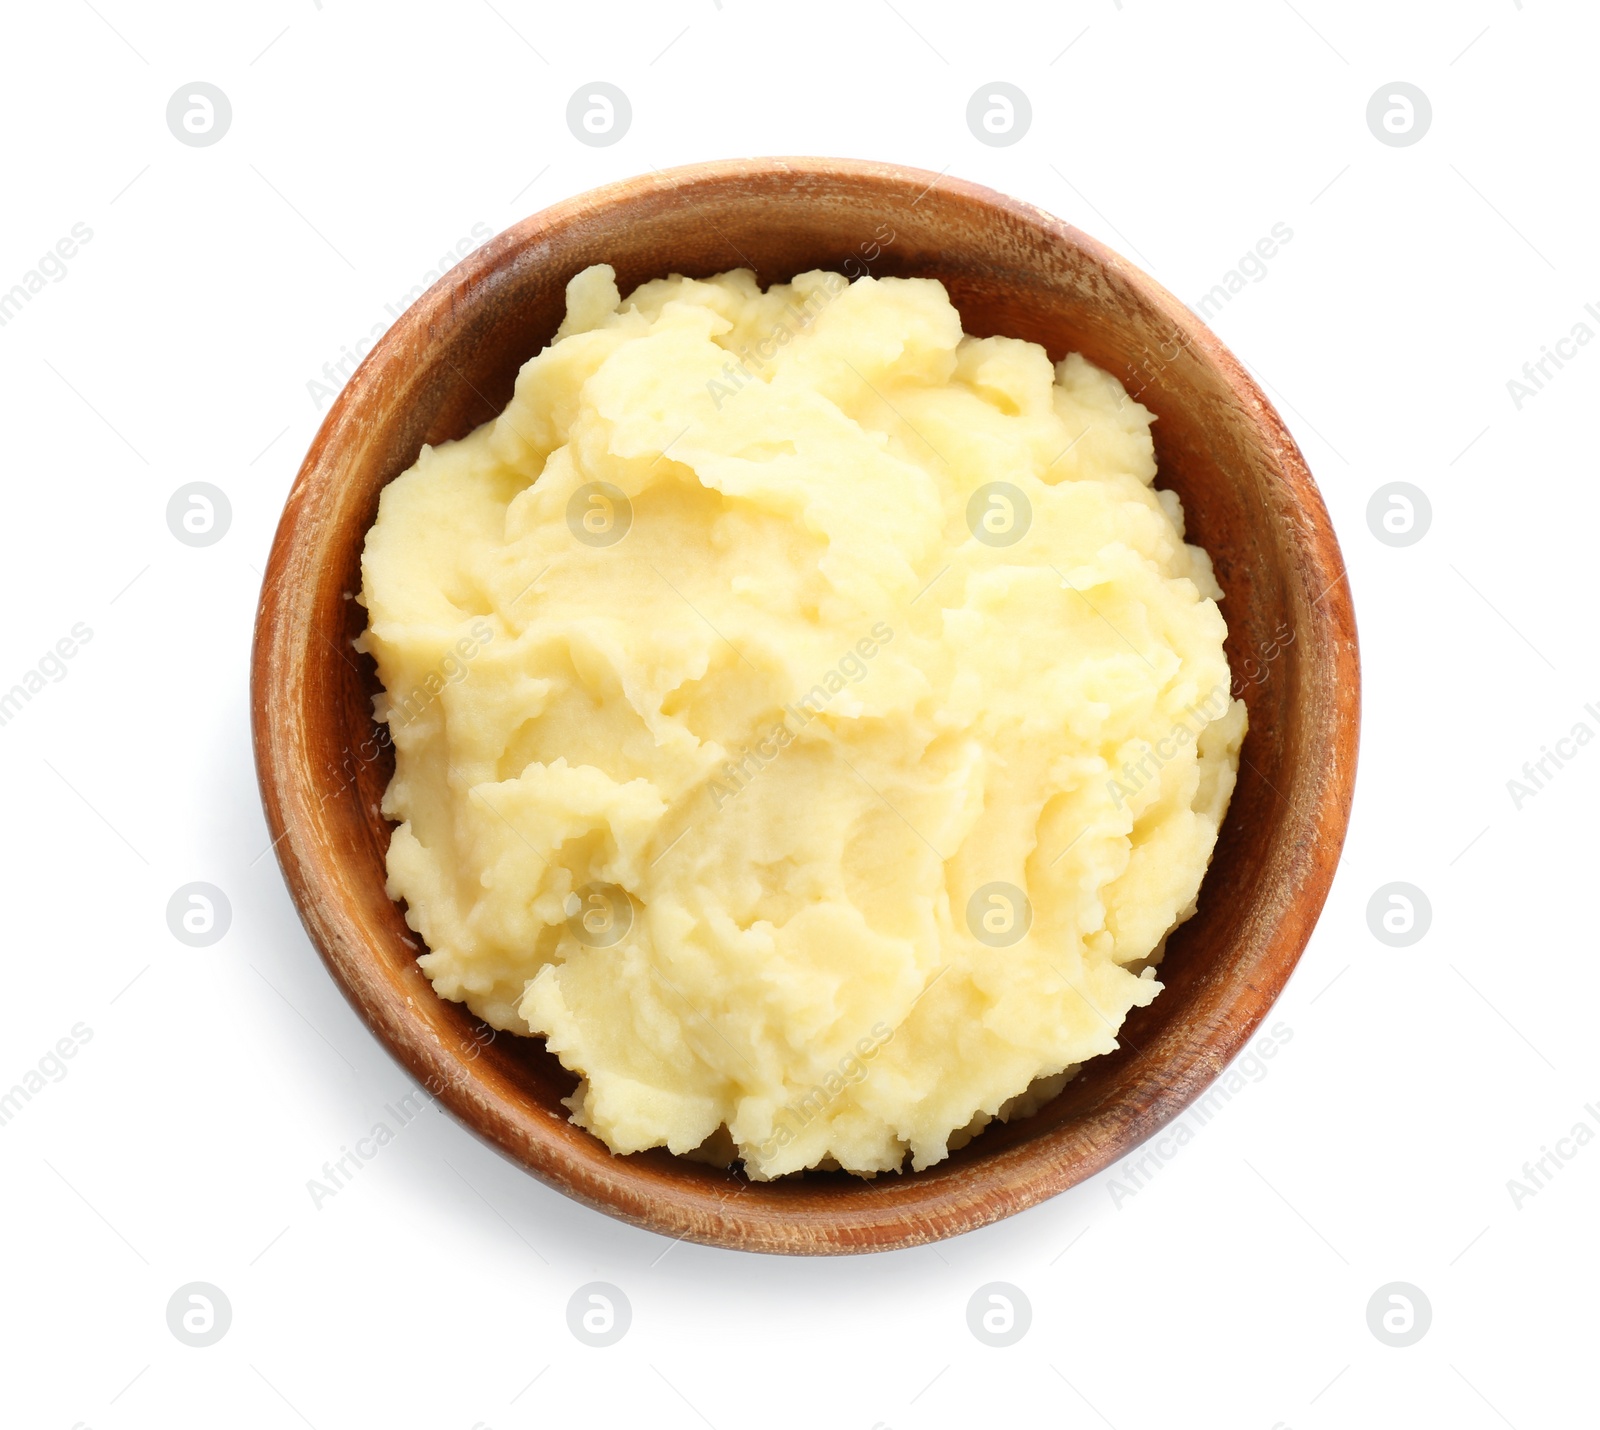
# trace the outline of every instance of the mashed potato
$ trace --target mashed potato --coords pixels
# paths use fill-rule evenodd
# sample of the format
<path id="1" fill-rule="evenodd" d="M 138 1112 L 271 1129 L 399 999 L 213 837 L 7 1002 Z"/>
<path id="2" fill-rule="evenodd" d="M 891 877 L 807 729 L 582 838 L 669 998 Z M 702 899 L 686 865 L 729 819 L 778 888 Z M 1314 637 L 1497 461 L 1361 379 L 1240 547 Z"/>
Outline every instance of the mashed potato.
<path id="1" fill-rule="evenodd" d="M 1168 932 L 1192 911 L 1234 783 L 1245 709 L 1230 697 L 1218 587 L 1205 551 L 1185 544 L 1179 500 L 1156 488 L 1150 414 L 1099 368 L 1008 337 L 968 338 L 940 282 L 808 273 L 762 293 L 749 271 L 648 282 L 622 302 L 608 266 L 574 277 L 558 339 L 524 366 L 507 410 L 461 441 L 430 449 L 386 489 L 365 547 L 362 597 L 398 763 L 383 809 L 398 825 L 388 854 L 389 890 L 429 948 L 420 963 L 438 991 L 501 1029 L 538 1036 L 579 1077 L 572 1116 L 619 1154 L 655 1146 L 742 1161 L 756 1179 L 823 1165 L 865 1174 L 938 1162 L 995 1116 L 1030 1110 L 1086 1059 L 1113 1049 L 1126 1012 L 1158 995 L 1153 966 Z"/>

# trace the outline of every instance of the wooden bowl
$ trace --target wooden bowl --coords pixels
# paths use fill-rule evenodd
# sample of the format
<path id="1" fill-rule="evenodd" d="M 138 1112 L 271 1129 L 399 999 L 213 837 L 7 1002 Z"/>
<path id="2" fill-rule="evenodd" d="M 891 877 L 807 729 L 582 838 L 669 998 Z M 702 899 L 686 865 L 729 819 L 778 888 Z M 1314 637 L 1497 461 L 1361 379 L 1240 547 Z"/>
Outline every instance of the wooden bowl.
<path id="1" fill-rule="evenodd" d="M 253 734 L 263 802 L 283 873 L 311 938 L 354 1006 L 405 1067 L 469 1127 L 547 1183 L 597 1209 L 665 1235 L 751 1251 L 826 1254 L 898 1248 L 954 1235 L 1032 1206 L 1105 1168 L 1182 1111 L 1245 1044 L 1286 982 L 1322 907 L 1346 829 L 1355 769 L 1359 705 L 1357 636 L 1339 549 L 1305 461 L 1270 404 L 1218 339 L 1156 282 L 1099 243 L 1038 209 L 969 183 L 885 164 L 823 159 L 765 159 L 696 165 L 604 187 L 522 221 L 469 256 L 404 313 L 365 359 L 323 422 L 286 503 L 263 586 L 252 663 Z M 384 889 L 390 827 L 378 807 L 394 763 L 385 730 L 372 722 L 373 665 L 349 646 L 363 627 L 358 560 L 383 486 L 413 463 L 422 445 L 462 437 L 509 401 L 518 368 L 548 342 L 563 317 L 565 284 L 582 267 L 610 262 L 623 292 L 650 278 L 754 267 L 763 286 L 813 268 L 942 279 L 969 333 L 1033 339 L 1056 360 L 1075 350 L 1118 377 L 1154 414 L 1159 483 L 1180 493 L 1191 539 L 1209 549 L 1226 596 L 1229 659 L 1251 716 L 1237 786 L 1194 917 L 1170 939 L 1156 1002 L 1129 1015 L 1117 1053 L 1097 1059 L 1034 1117 L 988 1130 L 934 1169 L 868 1181 L 822 1172 L 763 1185 L 660 1150 L 620 1157 L 570 1122 L 560 1100 L 576 1083 L 539 1040 L 494 1036 L 463 1006 L 437 997 L 415 963 L 421 947 Z"/>

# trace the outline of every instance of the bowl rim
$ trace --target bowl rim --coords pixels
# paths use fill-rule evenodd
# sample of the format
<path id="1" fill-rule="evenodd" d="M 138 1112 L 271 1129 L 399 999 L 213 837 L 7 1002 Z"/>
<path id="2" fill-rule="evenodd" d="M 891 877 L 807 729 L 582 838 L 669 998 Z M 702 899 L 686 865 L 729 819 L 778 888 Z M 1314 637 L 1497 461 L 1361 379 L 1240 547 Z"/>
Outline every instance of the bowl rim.
<path id="1" fill-rule="evenodd" d="M 1035 1205 L 1096 1174 L 1141 1145 L 1200 1097 L 1253 1035 L 1286 984 L 1323 908 L 1347 830 L 1353 796 L 1360 707 L 1360 668 L 1351 592 L 1331 520 L 1303 456 L 1272 405 L 1232 353 L 1196 314 L 1135 264 L 1043 209 L 973 182 L 904 165 L 857 159 L 775 157 L 715 160 L 623 179 L 560 201 L 510 226 L 462 259 L 398 317 L 373 346 L 325 414 L 288 494 L 262 581 L 251 656 L 251 722 L 258 782 L 277 861 L 308 936 L 348 1001 L 399 1063 L 471 1132 L 549 1185 L 595 1209 L 662 1235 L 732 1249 L 799 1254 L 831 1254 L 898 1249 L 957 1235 Z M 275 718 L 275 696 L 297 677 L 296 643 L 306 636 L 305 610 L 295 607 L 291 577 L 304 568 L 307 521 L 342 440 L 362 427 L 361 415 L 386 362 L 404 345 L 423 346 L 469 291 L 542 240 L 596 211 L 693 186 L 728 184 L 752 178 L 857 181 L 924 193 L 937 187 L 1035 230 L 1043 240 L 1079 251 L 1090 265 L 1111 273 L 1189 338 L 1187 343 L 1220 378 L 1303 519 L 1294 537 L 1299 558 L 1287 579 L 1311 593 L 1325 641 L 1330 701 L 1317 726 L 1343 753 L 1317 782 L 1295 832 L 1313 850 L 1244 991 L 1230 989 L 1226 1006 L 1242 1015 L 1207 1028 L 1177 1078 L 1107 1133 L 1078 1137 L 1072 1157 L 1008 1157 L 978 1189 L 963 1186 L 919 1196 L 919 1173 L 903 1174 L 858 1215 L 766 1211 L 750 1199 L 696 1192 L 666 1197 L 616 1155 L 599 1171 L 576 1163 L 557 1138 L 515 1109 L 387 991 L 363 959 L 358 925 L 331 895 L 303 823 L 311 811 L 310 768 L 298 722 Z"/>

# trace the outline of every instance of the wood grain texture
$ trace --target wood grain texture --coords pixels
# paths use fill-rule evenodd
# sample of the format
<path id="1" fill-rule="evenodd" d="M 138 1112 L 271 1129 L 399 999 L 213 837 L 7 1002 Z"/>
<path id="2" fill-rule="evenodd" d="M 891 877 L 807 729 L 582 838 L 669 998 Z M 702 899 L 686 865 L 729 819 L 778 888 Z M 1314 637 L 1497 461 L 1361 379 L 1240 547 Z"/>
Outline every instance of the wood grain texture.
<path id="1" fill-rule="evenodd" d="M 252 664 L 252 716 L 259 784 L 281 868 L 313 942 L 356 1009 L 404 1066 L 470 1128 L 546 1182 L 598 1209 L 669 1236 L 761 1252 L 828 1254 L 897 1248 L 955 1235 L 1034 1205 L 1108 1166 L 1182 1111 L 1243 1046 L 1283 987 L 1319 915 L 1344 839 L 1354 781 L 1359 717 L 1359 666 L 1352 603 L 1327 513 L 1295 442 L 1241 365 L 1183 304 L 1115 253 L 1044 212 L 971 184 L 886 164 L 824 159 L 769 159 L 702 164 L 612 185 L 546 210 L 501 234 L 441 279 L 379 341 L 327 415 L 287 500 L 262 590 Z M 358 559 L 383 486 L 414 462 L 422 445 L 463 436 L 509 401 L 517 369 L 548 342 L 563 316 L 565 283 L 589 263 L 611 262 L 623 293 L 649 278 L 753 266 L 763 286 L 817 266 L 841 271 L 870 248 L 883 225 L 895 232 L 870 271 L 941 278 L 971 333 L 1033 339 L 1056 360 L 1075 350 L 1120 378 L 1154 412 L 1159 481 L 1182 496 L 1190 538 L 1210 550 L 1225 594 L 1229 657 L 1251 717 L 1235 794 L 1195 916 L 1170 939 L 1159 998 L 1129 1015 L 1118 1052 L 1098 1059 L 1032 1119 L 990 1129 L 935 1169 L 865 1182 L 834 1172 L 763 1185 L 658 1151 L 621 1158 L 569 1122 L 560 1101 L 575 1083 L 538 1041 L 488 1033 L 464 1007 L 438 998 L 415 964 L 420 945 L 384 889 L 389 828 L 378 805 L 393 768 L 385 731 L 372 723 L 373 665 L 348 644 L 364 626 Z M 1239 680 L 1243 664 L 1293 634 L 1259 682 Z"/>

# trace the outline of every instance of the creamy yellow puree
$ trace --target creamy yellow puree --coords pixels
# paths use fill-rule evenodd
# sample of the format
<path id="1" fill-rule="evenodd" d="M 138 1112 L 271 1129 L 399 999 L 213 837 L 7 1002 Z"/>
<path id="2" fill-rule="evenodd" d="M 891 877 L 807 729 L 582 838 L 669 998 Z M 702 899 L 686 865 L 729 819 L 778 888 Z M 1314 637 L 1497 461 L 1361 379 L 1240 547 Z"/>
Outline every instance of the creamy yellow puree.
<path id="1" fill-rule="evenodd" d="M 1113 1049 L 1125 1013 L 1157 996 L 1154 966 L 1167 933 L 1192 912 L 1234 782 L 1245 708 L 1230 697 L 1218 587 L 1205 551 L 1185 543 L 1177 496 L 1156 488 L 1150 413 L 1079 355 L 1053 366 L 1037 344 L 968 336 L 939 281 L 807 274 L 762 293 L 749 271 L 649 282 L 621 301 L 609 266 L 575 276 L 558 338 L 523 367 L 507 410 L 460 441 L 429 449 L 385 490 L 364 551 L 362 596 L 398 764 L 383 809 L 397 824 L 388 856 L 389 888 L 428 947 L 420 962 L 436 989 L 499 1028 L 538 1036 L 580 1078 L 572 1117 L 621 1154 L 651 1147 L 740 1158 L 754 1178 L 835 1164 L 861 1175 L 937 1162 L 994 1116 L 1029 1110 L 1086 1059 Z"/>

